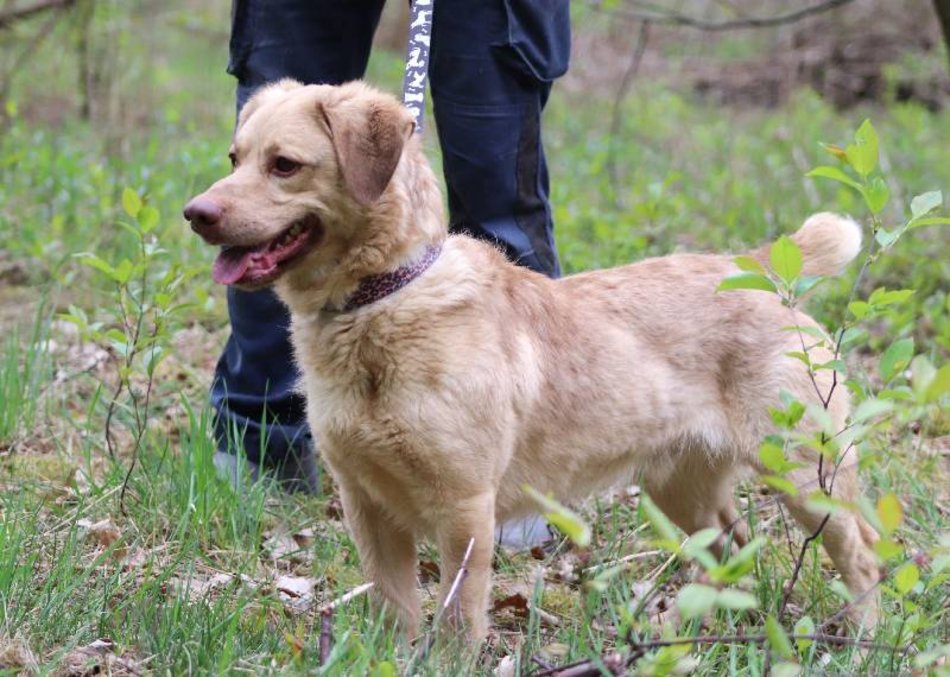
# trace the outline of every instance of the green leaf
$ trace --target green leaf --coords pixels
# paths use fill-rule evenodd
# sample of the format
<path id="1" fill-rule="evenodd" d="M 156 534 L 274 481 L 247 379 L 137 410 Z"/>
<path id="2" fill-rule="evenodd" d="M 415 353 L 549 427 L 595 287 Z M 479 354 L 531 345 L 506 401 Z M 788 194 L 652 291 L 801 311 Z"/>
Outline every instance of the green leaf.
<path id="1" fill-rule="evenodd" d="M 939 369 L 928 387 L 925 395 L 926 402 L 936 402 L 950 391 L 950 363 Z"/>
<path id="2" fill-rule="evenodd" d="M 886 248 L 888 247 L 898 240 L 902 233 L 901 229 L 897 229 L 893 231 L 889 231 L 883 228 L 879 228 L 875 234 L 875 239 L 882 247 Z"/>
<path id="3" fill-rule="evenodd" d="M 869 398 L 860 403 L 855 409 L 852 414 L 852 421 L 856 423 L 863 422 L 882 414 L 891 411 L 895 408 L 895 404 L 891 401 L 887 401 L 874 398 Z"/>
<path id="4" fill-rule="evenodd" d="M 724 278 L 719 285 L 716 291 L 741 290 L 761 290 L 775 293 L 777 289 L 772 281 L 766 276 L 754 273 L 747 272 L 743 272 Z"/>
<path id="5" fill-rule="evenodd" d="M 692 583 L 685 586 L 677 593 L 676 603 L 683 618 L 688 619 L 696 618 L 704 615 L 710 611 L 715 603 L 719 592 L 715 588 L 705 585 Z"/>
<path id="6" fill-rule="evenodd" d="M 848 603 L 854 602 L 854 597 L 843 581 L 836 579 L 831 581 L 828 585 L 829 590 L 842 600 Z"/>
<path id="7" fill-rule="evenodd" d="M 886 205 L 890 197 L 889 189 L 885 181 L 880 176 L 876 176 L 864 189 L 862 192 L 865 202 L 871 212 L 877 214 L 881 212 Z"/>
<path id="8" fill-rule="evenodd" d="M 763 465 L 769 470 L 778 474 L 783 474 L 789 470 L 790 466 L 794 467 L 794 465 L 789 463 L 782 448 L 774 443 L 768 442 L 764 442 L 761 446 L 759 452 L 759 457 Z"/>
<path id="9" fill-rule="evenodd" d="M 647 518 L 663 541 L 677 544 L 677 550 L 680 539 L 677 530 L 671 521 L 647 495 L 641 495 L 639 504 L 646 514 Z"/>
<path id="10" fill-rule="evenodd" d="M 886 535 L 892 532 L 901 524 L 903 517 L 902 506 L 894 493 L 888 493 L 878 500 L 876 511 L 881 524 L 884 529 Z"/>
<path id="11" fill-rule="evenodd" d="M 706 549 L 716 541 L 722 532 L 720 528 L 706 528 L 691 534 L 684 547 L 684 551 L 699 549 Z"/>
<path id="12" fill-rule="evenodd" d="M 841 359 L 834 359 L 819 364 L 815 364 L 813 367 L 816 372 L 822 370 L 832 370 L 842 374 L 847 374 L 847 368 L 845 362 Z"/>
<path id="13" fill-rule="evenodd" d="M 937 370 L 926 355 L 921 354 L 916 356 L 911 362 L 910 367 L 912 376 L 911 379 L 913 389 L 917 397 L 926 401 L 926 395 L 929 387 L 934 380 L 937 374 Z"/>
<path id="14" fill-rule="evenodd" d="M 787 403 L 787 409 L 769 408 L 769 414 L 775 424 L 786 429 L 793 429 L 803 417 L 806 412 L 806 406 L 799 401 L 793 400 Z M 786 353 L 791 357 L 798 359 L 804 362 L 807 366 L 811 366 L 810 360 L 806 353 Z M 769 441 L 764 444 L 771 444 Z"/>
<path id="15" fill-rule="evenodd" d="M 812 635 L 815 630 L 815 624 L 811 617 L 806 615 L 800 618 L 796 623 L 793 630 L 793 635 Z M 813 643 L 812 639 L 797 638 L 795 641 L 800 652 L 806 651 Z"/>
<path id="16" fill-rule="evenodd" d="M 842 161 L 846 161 L 846 157 L 844 149 L 836 144 L 823 143 L 819 143 L 823 150 L 830 154 L 834 157 Z"/>
<path id="17" fill-rule="evenodd" d="M 885 286 L 875 290 L 869 297 L 868 302 L 875 306 L 886 306 L 905 302 L 917 292 L 913 289 L 887 290 Z"/>
<path id="18" fill-rule="evenodd" d="M 373 677 L 394 677 L 398 674 L 395 665 L 389 661 L 381 661 L 373 667 L 370 673 Z"/>
<path id="19" fill-rule="evenodd" d="M 925 218 L 914 219 L 908 224 L 908 228 L 913 228 L 931 225 L 946 225 L 950 224 L 950 217 L 923 217 Z"/>
<path id="20" fill-rule="evenodd" d="M 532 487 L 524 485 L 523 490 L 539 507 L 546 520 L 566 536 L 579 547 L 584 548 L 590 546 L 591 534 L 590 528 L 581 517 L 552 498 L 541 493 Z"/>
<path id="21" fill-rule="evenodd" d="M 809 495 L 806 500 L 806 507 L 817 512 L 827 512 L 833 514 L 852 508 L 851 504 L 845 501 L 828 496 L 820 490 L 816 490 Z"/>
<path id="22" fill-rule="evenodd" d="M 130 188 L 126 187 L 123 191 L 122 196 L 122 205 L 125 212 L 132 218 L 136 218 L 142 208 L 142 200 L 136 192 Z"/>
<path id="23" fill-rule="evenodd" d="M 849 311 L 853 314 L 856 319 L 860 320 L 866 317 L 871 308 L 869 303 L 862 301 L 854 301 L 848 304 Z"/>
<path id="24" fill-rule="evenodd" d="M 742 271 L 755 273 L 763 275 L 766 273 L 765 269 L 760 262 L 749 256 L 741 255 L 734 258 L 734 262 Z"/>
<path id="25" fill-rule="evenodd" d="M 870 120 L 866 119 L 855 133 L 855 143 L 848 145 L 845 149 L 845 154 L 848 162 L 861 176 L 866 177 L 876 168 L 879 156 L 878 138 L 875 130 Z"/>
<path id="26" fill-rule="evenodd" d="M 767 639 L 772 650 L 777 654 L 783 658 L 792 659 L 795 655 L 792 645 L 785 631 L 776 619 L 770 614 L 766 620 L 765 627 Z"/>
<path id="27" fill-rule="evenodd" d="M 913 338 L 909 337 L 894 342 L 887 349 L 881 358 L 879 367 L 881 379 L 884 383 L 888 383 L 907 367 L 913 357 L 914 351 L 914 342 Z"/>
<path id="28" fill-rule="evenodd" d="M 802 271 L 802 256 L 800 248 L 788 236 L 781 236 L 770 248 L 770 263 L 776 274 L 788 284 L 792 283 Z"/>
<path id="29" fill-rule="evenodd" d="M 124 284 L 128 282 L 134 271 L 134 267 L 131 261 L 127 259 L 123 259 L 115 269 L 113 276 L 113 279 L 120 284 Z"/>
<path id="30" fill-rule="evenodd" d="M 824 279 L 819 276 L 801 276 L 796 282 L 793 289 L 794 294 L 796 297 L 800 297 L 804 295 L 812 289 Z"/>
<path id="31" fill-rule="evenodd" d="M 807 353 L 799 351 L 790 351 L 785 353 L 785 355 L 792 358 L 800 361 L 804 364 L 810 369 L 812 365 L 809 355 Z M 773 414 L 773 421 L 775 418 Z"/>
<path id="32" fill-rule="evenodd" d="M 942 205 L 943 200 L 942 191 L 932 191 L 915 196 L 911 202 L 911 212 L 914 219 L 915 220 L 929 213 L 938 207 Z"/>
<path id="33" fill-rule="evenodd" d="M 138 214 L 138 222 L 143 233 L 146 233 L 150 231 L 159 223 L 160 217 L 158 210 L 156 208 L 149 206 L 143 206 Z"/>
<path id="34" fill-rule="evenodd" d="M 780 662 L 773 665 L 770 673 L 770 677 L 798 677 L 801 673 L 802 669 L 797 663 L 791 662 Z"/>
<path id="35" fill-rule="evenodd" d="M 781 476 L 773 475 L 763 475 L 760 479 L 767 485 L 789 496 L 794 497 L 798 495 L 798 488 L 793 482 Z"/>
<path id="36" fill-rule="evenodd" d="M 895 572 L 895 587 L 902 596 L 907 594 L 916 585 L 919 580 L 920 576 L 918 568 L 914 563 L 907 563 Z"/>
<path id="37" fill-rule="evenodd" d="M 752 594 L 745 591 L 733 589 L 724 589 L 718 593 L 715 601 L 715 605 L 720 608 L 734 610 L 744 610 L 758 608 L 758 599 Z"/>
<path id="38" fill-rule="evenodd" d="M 884 561 L 890 560 L 903 554 L 903 547 L 889 538 L 883 538 L 875 542 L 874 548 L 875 553 Z"/>
<path id="39" fill-rule="evenodd" d="M 755 564 L 755 555 L 765 541 L 764 537 L 756 537 L 728 559 L 726 563 L 707 572 L 716 583 L 734 584 L 753 569 Z"/>
<path id="40" fill-rule="evenodd" d="M 832 166 L 820 166 L 813 169 L 806 174 L 807 177 L 812 177 L 827 178 L 842 183 L 860 191 L 861 185 L 840 169 Z"/>

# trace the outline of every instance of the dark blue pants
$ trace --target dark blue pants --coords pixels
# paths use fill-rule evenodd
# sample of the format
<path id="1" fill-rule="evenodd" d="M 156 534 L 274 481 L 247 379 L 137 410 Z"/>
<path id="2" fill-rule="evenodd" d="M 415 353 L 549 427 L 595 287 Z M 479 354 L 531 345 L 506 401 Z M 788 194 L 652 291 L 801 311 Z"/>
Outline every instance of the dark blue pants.
<path id="1" fill-rule="evenodd" d="M 570 47 L 568 0 L 434 0 L 430 71 L 430 83 L 447 187 L 451 230 L 488 240 L 503 248 L 511 260 L 553 277 L 560 275 L 548 197 L 548 175 L 541 139 L 540 118 L 554 79 L 566 72 Z M 217 413 L 216 432 L 221 450 L 243 447 L 250 461 L 276 464 L 307 444 L 304 399 L 293 391 L 299 376 L 292 361 L 287 312 L 271 291 L 247 292 L 228 288 L 228 303 L 232 332 L 218 365 L 210 399 Z M 229 72 L 238 78 L 238 110 L 258 86 L 286 76 L 308 83 L 340 83 L 362 77 L 384 0 L 234 0 Z"/>

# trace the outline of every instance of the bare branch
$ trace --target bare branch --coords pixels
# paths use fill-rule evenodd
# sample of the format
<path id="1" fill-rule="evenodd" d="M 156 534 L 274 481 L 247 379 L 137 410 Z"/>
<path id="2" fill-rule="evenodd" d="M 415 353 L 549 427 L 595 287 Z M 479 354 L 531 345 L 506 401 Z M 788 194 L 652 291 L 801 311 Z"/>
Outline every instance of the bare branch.
<path id="1" fill-rule="evenodd" d="M 325 665 L 329 658 L 332 649 L 333 641 L 332 625 L 333 619 L 333 613 L 336 608 L 356 597 L 368 591 L 375 585 L 372 581 L 361 585 L 357 587 L 321 608 L 320 612 L 321 624 L 319 639 L 319 666 Z"/>
<path id="2" fill-rule="evenodd" d="M 622 105 L 627 95 L 641 63 L 646 49 L 649 36 L 650 22 L 645 20 L 641 24 L 637 39 L 631 54 L 631 59 L 624 73 L 613 103 L 609 136 L 608 155 L 606 164 L 614 195 L 614 202 L 620 205 L 620 183 L 616 163 L 617 149 L 616 141 L 620 132 L 622 117 Z"/>
<path id="3" fill-rule="evenodd" d="M 714 32 L 732 30 L 769 27 L 796 22 L 810 16 L 826 12 L 848 4 L 854 0 L 827 0 L 820 4 L 807 7 L 784 14 L 767 17 L 749 17 L 719 21 L 708 21 L 674 11 L 660 11 L 660 8 L 653 6 L 647 11 L 622 8 L 615 9 L 603 7 L 601 0 L 593 0 L 589 5 L 595 10 L 636 21 L 650 22 L 662 25 L 673 25 Z"/>
<path id="4" fill-rule="evenodd" d="M 468 571 L 468 564 L 475 542 L 475 538 L 471 537 L 460 564 L 459 570 L 448 592 L 441 608 L 440 613 L 436 618 L 436 623 L 441 615 L 445 612 L 457 593 L 460 586 Z"/>
<path id="5" fill-rule="evenodd" d="M 14 22 L 25 19 L 37 14 L 53 9 L 60 9 L 69 7 L 75 4 L 77 0 L 38 0 L 32 4 L 16 7 L 0 14 L 0 29 L 6 28 Z"/>
<path id="6" fill-rule="evenodd" d="M 332 649 L 333 640 L 332 629 L 333 611 L 332 607 L 321 612 L 320 616 L 321 620 L 321 626 L 319 640 L 319 648 L 318 665 L 323 666 L 327 663 Z"/>
<path id="7" fill-rule="evenodd" d="M 426 659 L 433 646 L 435 635 L 438 630 L 442 617 L 456 596 L 459 589 L 468 572 L 468 563 L 472 553 L 476 538 L 471 537 L 460 564 L 455 578 L 442 604 L 437 610 L 430 629 L 422 639 L 418 650 L 410 660 L 405 674 L 414 674 L 416 666 Z"/>
<path id="8" fill-rule="evenodd" d="M 623 661 L 622 666 L 629 668 L 647 651 L 663 647 L 696 644 L 764 644 L 769 641 L 767 635 L 734 635 L 730 636 L 711 635 L 706 636 L 651 640 L 643 642 L 632 641 L 633 650 Z M 601 663 L 612 670 L 617 654 L 611 654 L 598 661 L 586 660 L 563 666 L 550 668 L 534 672 L 530 677 L 561 677 L 585 675 L 602 675 Z M 878 650 L 896 653 L 906 650 L 906 645 L 893 645 L 823 633 L 801 635 L 790 635 L 792 641 L 803 640 L 841 646 L 854 646 L 869 650 Z"/>
<path id="9" fill-rule="evenodd" d="M 340 606 L 365 593 L 374 587 L 375 583 L 373 581 L 360 585 L 336 599 L 332 601 L 320 609 L 320 613 L 331 612 Z"/>

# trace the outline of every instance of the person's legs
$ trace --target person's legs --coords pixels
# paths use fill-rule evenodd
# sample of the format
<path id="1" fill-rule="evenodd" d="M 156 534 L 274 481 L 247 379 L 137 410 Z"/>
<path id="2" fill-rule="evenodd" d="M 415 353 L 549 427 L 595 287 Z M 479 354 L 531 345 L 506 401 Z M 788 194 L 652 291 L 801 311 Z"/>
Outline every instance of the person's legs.
<path id="1" fill-rule="evenodd" d="M 541 138 L 541 115 L 554 79 L 565 71 L 570 47 L 567 0 L 539 3 L 498 0 L 440 0 L 435 3 L 431 58 L 431 82 L 435 115 L 441 143 L 450 214 L 450 229 L 499 244 L 514 262 L 555 278 L 560 275 L 548 195 L 548 174 Z"/>
<path id="2" fill-rule="evenodd" d="M 228 472 L 235 472 L 238 465 L 232 455 L 242 448 L 252 468 L 258 464 L 274 469 L 294 487 L 317 491 L 318 477 L 305 416 L 304 400 L 294 389 L 299 376 L 292 359 L 287 310 L 271 291 L 245 292 L 229 286 L 227 294 L 232 333 L 217 366 L 210 399 L 216 414 L 216 436 L 220 452 L 215 462 Z M 287 77 L 310 83 L 336 84 L 362 77 L 384 0 L 234 0 L 229 72 L 237 78 L 237 111 L 260 85 Z"/>

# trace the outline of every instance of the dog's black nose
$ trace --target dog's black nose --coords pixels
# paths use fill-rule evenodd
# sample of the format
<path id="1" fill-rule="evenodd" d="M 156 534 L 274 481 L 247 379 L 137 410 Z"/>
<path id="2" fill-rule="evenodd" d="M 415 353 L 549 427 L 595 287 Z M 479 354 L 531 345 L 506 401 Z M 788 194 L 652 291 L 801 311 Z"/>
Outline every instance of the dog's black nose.
<path id="1" fill-rule="evenodd" d="M 216 225 L 221 221 L 223 214 L 223 209 L 216 203 L 208 198 L 200 197 L 196 197 L 189 202 L 185 207 L 183 213 L 184 218 L 190 222 L 192 230 L 201 235 L 209 228 Z"/>

